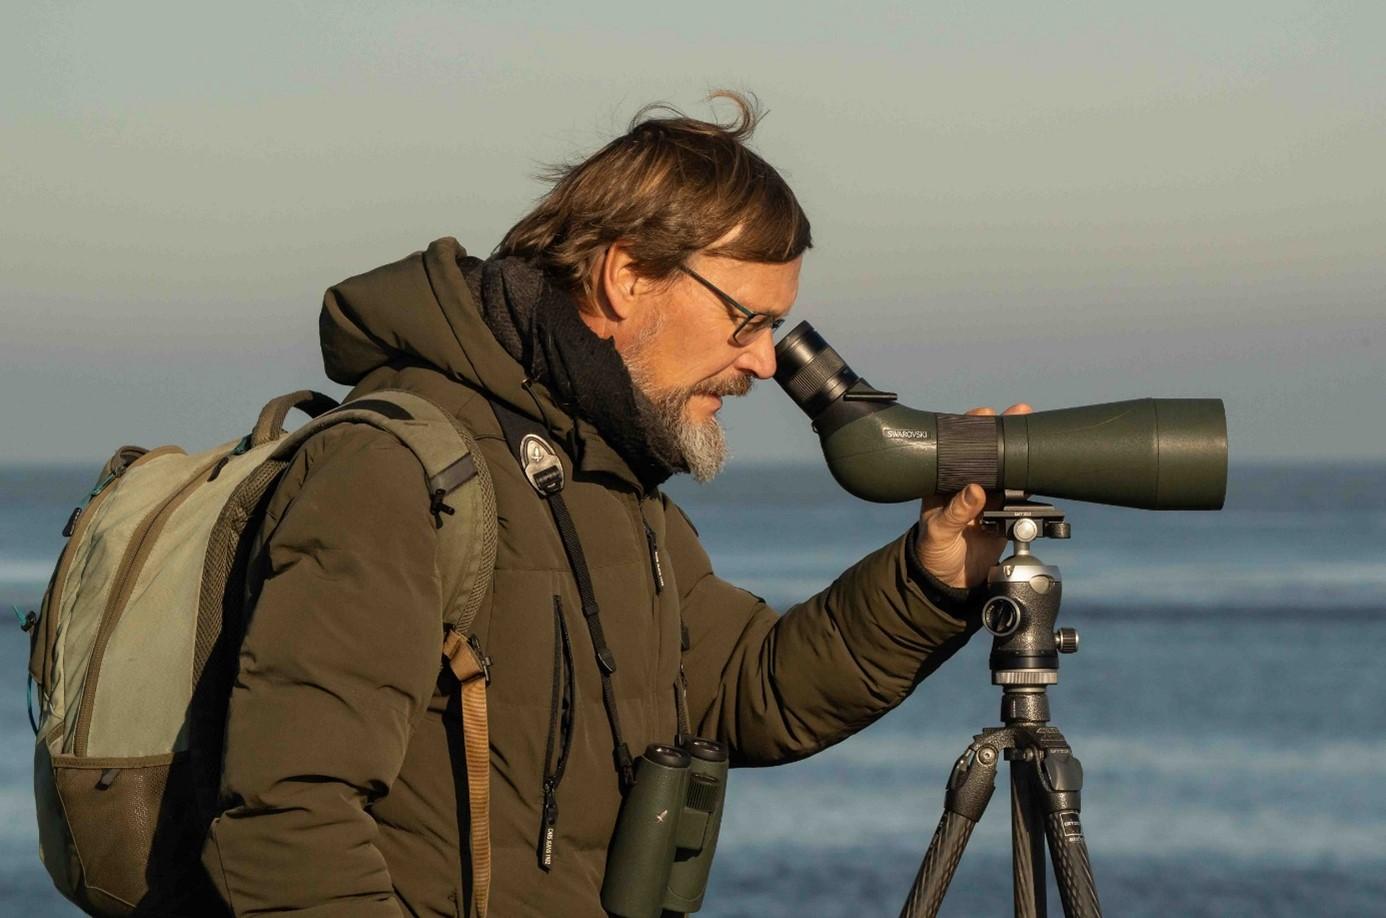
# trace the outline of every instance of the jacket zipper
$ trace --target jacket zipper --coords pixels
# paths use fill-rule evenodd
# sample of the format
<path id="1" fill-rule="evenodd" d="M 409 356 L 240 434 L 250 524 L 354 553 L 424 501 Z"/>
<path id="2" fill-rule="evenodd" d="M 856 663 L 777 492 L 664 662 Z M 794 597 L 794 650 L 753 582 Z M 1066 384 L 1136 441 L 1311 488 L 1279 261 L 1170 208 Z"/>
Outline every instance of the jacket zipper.
<path id="1" fill-rule="evenodd" d="M 550 722 L 545 756 L 540 834 L 537 847 L 539 866 L 546 871 L 551 869 L 555 855 L 556 827 L 558 817 L 557 792 L 565 771 L 571 747 L 575 691 L 571 641 L 567 628 L 560 596 L 554 594 L 554 656 Z"/>
<path id="2" fill-rule="evenodd" d="M 687 627 L 680 621 L 680 652 L 678 677 L 674 685 L 677 739 L 681 741 L 685 737 L 690 735 L 689 715 L 687 705 L 687 691 L 688 685 L 684 665 L 683 655 L 689 648 L 689 639 Z M 648 547 L 652 577 L 657 597 L 666 587 L 657 539 L 641 504 L 640 516 Z"/>
<path id="3" fill-rule="evenodd" d="M 654 583 L 656 595 L 663 592 L 665 584 L 657 541 L 653 531 L 645 517 L 643 507 L 640 507 L 640 516 L 646 538 L 650 561 L 652 578 Z"/>

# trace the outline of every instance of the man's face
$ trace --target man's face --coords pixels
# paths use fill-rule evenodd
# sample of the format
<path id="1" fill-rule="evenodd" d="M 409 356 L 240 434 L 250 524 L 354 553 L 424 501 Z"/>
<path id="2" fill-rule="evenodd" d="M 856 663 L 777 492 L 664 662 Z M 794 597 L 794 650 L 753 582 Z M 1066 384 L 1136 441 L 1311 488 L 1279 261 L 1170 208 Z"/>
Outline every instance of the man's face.
<path id="1" fill-rule="evenodd" d="M 646 420 L 662 428 L 661 432 L 678 444 L 690 472 L 700 480 L 708 480 L 720 469 L 726 454 L 724 435 L 716 417 L 725 396 L 746 395 L 754 378 L 771 379 L 775 370 L 774 341 L 768 329 L 738 343 L 732 335 L 744 317 L 696 279 L 681 272 L 649 299 L 617 343 L 637 387 L 653 405 L 653 417 Z M 784 264 L 757 263 L 718 257 L 694 256 L 687 266 L 747 309 L 780 317 L 787 315 L 797 296 L 801 258 Z"/>

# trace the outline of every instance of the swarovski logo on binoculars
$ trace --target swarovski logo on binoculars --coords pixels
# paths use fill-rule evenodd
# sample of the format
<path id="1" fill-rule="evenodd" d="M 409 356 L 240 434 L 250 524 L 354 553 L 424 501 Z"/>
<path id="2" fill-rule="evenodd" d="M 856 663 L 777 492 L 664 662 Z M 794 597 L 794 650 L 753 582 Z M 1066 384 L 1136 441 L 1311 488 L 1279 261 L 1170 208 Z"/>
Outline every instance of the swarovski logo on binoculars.
<path id="1" fill-rule="evenodd" d="M 925 430 L 895 429 L 891 428 L 884 428 L 882 432 L 884 437 L 891 440 L 925 440 L 929 439 L 929 432 Z"/>

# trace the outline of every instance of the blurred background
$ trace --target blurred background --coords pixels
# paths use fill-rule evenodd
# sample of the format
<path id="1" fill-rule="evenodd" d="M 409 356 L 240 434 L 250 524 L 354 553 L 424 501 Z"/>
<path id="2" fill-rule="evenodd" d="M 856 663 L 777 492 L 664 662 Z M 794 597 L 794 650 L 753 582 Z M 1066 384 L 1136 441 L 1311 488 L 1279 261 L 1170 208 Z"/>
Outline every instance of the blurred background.
<path id="1" fill-rule="evenodd" d="M 1112 915 L 1386 914 L 1386 694 L 1375 649 L 1386 636 L 1386 410 L 1386 258 L 1386 80 L 1379 49 L 1386 8 L 1374 3 L 735 4 L 713 0 L 688 9 L 612 2 L 579 5 L 434 3 L 49 4 L 6 10 L 0 36 L 0 482 L 0 602 L 35 607 L 62 541 L 58 533 L 99 462 L 122 442 L 207 447 L 240 431 L 269 396 L 307 385 L 340 395 L 320 374 L 315 317 L 323 288 L 450 234 L 483 255 L 544 190 L 533 177 L 544 164 L 580 158 L 620 132 L 642 104 L 662 99 L 704 117 L 711 88 L 753 90 L 770 112 L 752 144 L 790 179 L 815 225 L 796 316 L 811 320 L 861 374 L 916 406 L 942 411 L 1025 399 L 1041 408 L 1143 396 L 1216 396 L 1226 400 L 1233 454 L 1229 508 L 1218 514 L 1157 514 L 1073 505 L 1074 540 L 1042 549 L 1066 574 L 1064 618 L 1084 632 L 1083 653 L 1066 659 L 1053 713 L 1087 767 L 1084 815 L 1100 890 Z M 738 774 L 706 915 L 895 914 L 937 819 L 950 762 L 998 712 L 979 639 L 891 715 L 844 745 L 796 766 Z M 912 522 L 914 508 L 863 506 L 828 481 L 808 423 L 771 385 L 723 410 L 735 459 L 713 484 L 673 483 L 724 575 L 787 608 Z M 35 858 L 21 634 L 0 641 L 0 908 L 0 913 L 68 915 Z M 994 805 L 965 858 L 944 914 L 1003 913 L 1010 903 L 1005 807 Z"/>

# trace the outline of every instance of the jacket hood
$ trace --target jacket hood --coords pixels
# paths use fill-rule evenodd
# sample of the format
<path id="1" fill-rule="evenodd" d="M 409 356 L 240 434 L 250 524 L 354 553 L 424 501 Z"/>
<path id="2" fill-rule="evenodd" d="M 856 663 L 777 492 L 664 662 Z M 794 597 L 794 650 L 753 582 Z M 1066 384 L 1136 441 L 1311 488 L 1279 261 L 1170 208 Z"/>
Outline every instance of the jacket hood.
<path id="1" fill-rule="evenodd" d="M 495 339 L 483 319 L 466 275 L 479 270 L 482 261 L 470 256 L 454 238 L 444 238 L 431 243 L 426 250 L 343 281 L 327 290 L 319 320 L 320 338 L 326 375 L 336 383 L 354 386 L 375 370 L 395 363 L 425 363 L 458 380 L 502 398 L 522 411 L 532 400 L 523 394 L 524 371 Z"/>
<path id="2" fill-rule="evenodd" d="M 422 363 L 546 425 L 559 438 L 567 441 L 574 460 L 582 470 L 607 472 L 637 483 L 637 475 L 591 424 L 558 408 L 541 383 L 527 383 L 524 369 L 497 340 L 482 315 L 477 294 L 482 260 L 468 255 L 456 239 L 447 236 L 430 244 L 426 250 L 345 280 L 326 290 L 319 322 L 321 348 L 327 376 L 336 383 L 356 387 L 378 370 Z M 374 375 L 365 388 L 379 388 Z"/>

